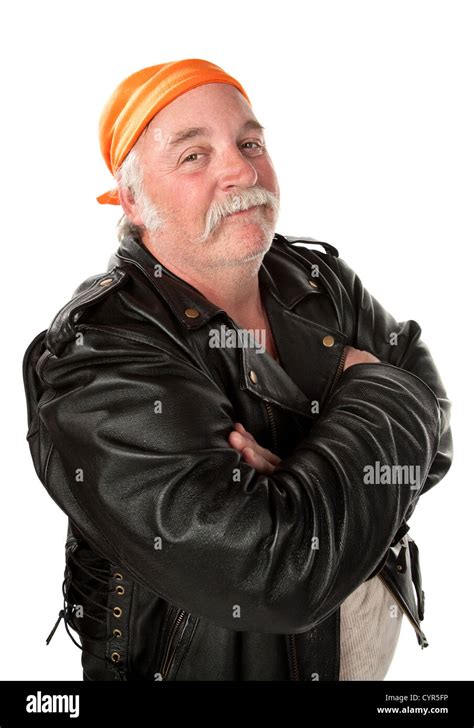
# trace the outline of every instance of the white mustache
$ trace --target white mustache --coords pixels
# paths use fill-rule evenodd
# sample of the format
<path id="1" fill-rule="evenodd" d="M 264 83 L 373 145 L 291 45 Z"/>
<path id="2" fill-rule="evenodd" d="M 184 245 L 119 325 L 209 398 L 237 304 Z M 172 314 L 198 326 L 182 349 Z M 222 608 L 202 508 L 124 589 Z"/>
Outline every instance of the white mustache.
<path id="1" fill-rule="evenodd" d="M 277 196 L 264 188 L 260 187 L 252 187 L 254 188 L 244 189 L 238 194 L 230 195 L 223 200 L 212 203 L 206 216 L 205 227 L 203 233 L 198 242 L 205 242 L 209 236 L 226 216 L 258 206 L 267 205 L 278 212 L 279 206 L 279 201 Z"/>

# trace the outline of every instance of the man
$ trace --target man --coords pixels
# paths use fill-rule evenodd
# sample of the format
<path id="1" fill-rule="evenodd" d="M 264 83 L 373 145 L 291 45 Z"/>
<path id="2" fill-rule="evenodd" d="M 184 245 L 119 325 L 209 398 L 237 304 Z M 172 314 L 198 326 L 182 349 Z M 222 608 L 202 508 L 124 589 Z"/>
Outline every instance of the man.
<path id="1" fill-rule="evenodd" d="M 101 203 L 121 204 L 120 245 L 106 273 L 88 279 L 26 351 L 24 367 L 29 419 L 28 439 L 38 476 L 69 518 L 64 589 L 65 602 L 58 618 L 80 635 L 84 680 L 335 680 L 384 678 L 393 655 L 404 612 L 423 646 L 423 598 L 416 547 L 406 524 L 420 497 L 446 474 L 452 459 L 448 398 L 416 321 L 397 323 L 368 292 L 334 247 L 320 243 L 325 252 L 275 233 L 280 192 L 261 126 L 240 83 L 213 64 L 198 58 L 144 68 L 120 83 L 103 111 L 100 126 L 101 151 L 119 186 L 97 198 Z"/>

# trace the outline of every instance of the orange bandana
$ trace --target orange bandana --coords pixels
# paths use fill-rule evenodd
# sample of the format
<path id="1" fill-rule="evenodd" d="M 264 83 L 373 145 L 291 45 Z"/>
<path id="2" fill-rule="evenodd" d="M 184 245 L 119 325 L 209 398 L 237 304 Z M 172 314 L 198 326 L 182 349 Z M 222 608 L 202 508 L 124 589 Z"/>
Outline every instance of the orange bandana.
<path id="1" fill-rule="evenodd" d="M 101 153 L 111 173 L 114 175 L 146 126 L 157 113 L 179 96 L 200 85 L 214 82 L 231 84 L 239 90 L 250 104 L 250 100 L 240 83 L 215 64 L 199 59 L 187 59 L 179 61 L 165 63 L 145 68 L 132 74 L 119 84 L 108 101 L 101 115 L 99 126 L 99 133 Z M 96 197 L 100 204 L 120 204 L 116 188 Z"/>

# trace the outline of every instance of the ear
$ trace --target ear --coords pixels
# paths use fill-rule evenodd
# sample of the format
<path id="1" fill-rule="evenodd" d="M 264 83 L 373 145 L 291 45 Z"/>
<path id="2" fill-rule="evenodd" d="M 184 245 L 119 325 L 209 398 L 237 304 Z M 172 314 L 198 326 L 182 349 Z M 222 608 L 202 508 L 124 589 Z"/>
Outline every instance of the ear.
<path id="1" fill-rule="evenodd" d="M 125 214 L 130 221 L 135 224 L 139 226 L 143 224 L 141 217 L 138 212 L 137 204 L 132 193 L 128 188 L 124 188 L 118 187 L 118 196 L 122 207 Z"/>

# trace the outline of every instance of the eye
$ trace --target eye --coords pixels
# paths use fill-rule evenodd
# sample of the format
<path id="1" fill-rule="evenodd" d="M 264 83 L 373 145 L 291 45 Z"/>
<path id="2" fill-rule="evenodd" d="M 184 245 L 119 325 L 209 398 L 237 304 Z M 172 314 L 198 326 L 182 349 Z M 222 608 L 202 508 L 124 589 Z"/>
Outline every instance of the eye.
<path id="1" fill-rule="evenodd" d="M 249 141 L 242 143 L 241 148 L 245 147 L 251 151 L 265 151 L 265 145 L 258 142 Z M 201 156 L 202 153 L 195 152 L 190 154 L 182 160 L 182 164 L 188 163 L 192 163 L 198 161 L 197 157 Z M 255 145 L 247 148 L 246 145 Z"/>
<path id="2" fill-rule="evenodd" d="M 195 160 L 191 160 L 191 157 L 196 157 L 200 154 L 198 153 L 193 153 L 189 155 L 183 160 L 183 163 L 190 161 L 197 161 Z"/>
<path id="3" fill-rule="evenodd" d="M 248 144 L 252 144 L 256 146 L 251 149 L 258 149 L 262 150 L 265 148 L 264 144 L 258 143 L 260 142 L 249 141 L 242 144 L 243 147 Z"/>

